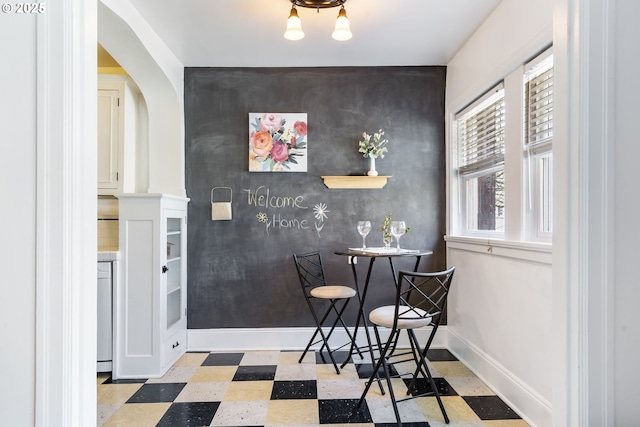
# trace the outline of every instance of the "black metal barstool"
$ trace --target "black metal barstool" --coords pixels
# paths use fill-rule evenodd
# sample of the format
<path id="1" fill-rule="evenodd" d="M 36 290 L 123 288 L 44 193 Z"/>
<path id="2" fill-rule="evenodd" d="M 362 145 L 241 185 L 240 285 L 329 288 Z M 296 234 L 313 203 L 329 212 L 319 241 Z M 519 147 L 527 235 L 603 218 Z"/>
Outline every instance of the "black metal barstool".
<path id="1" fill-rule="evenodd" d="M 342 319 L 342 315 L 349 301 L 356 295 L 356 291 L 351 287 L 340 285 L 327 285 L 325 278 L 325 274 L 320 253 L 317 251 L 303 254 L 294 254 L 293 256 L 301 286 L 306 300 L 316 325 L 316 329 L 299 360 L 301 362 L 311 346 L 321 342 L 320 354 L 323 359 L 322 351 L 325 347 L 338 375 L 340 371 L 333 355 L 334 352 L 348 345 L 353 341 L 353 336 Z M 350 341 L 335 349 L 331 349 L 328 341 L 338 324 L 344 328 Z M 313 302 L 314 299 L 329 301 L 329 306 L 324 313 L 320 316 Z M 333 311 L 336 316 L 327 334 L 323 329 L 326 320 Z M 315 340 L 319 334 L 321 338 Z"/>
<path id="2" fill-rule="evenodd" d="M 369 319 L 373 325 L 378 347 L 380 353 L 373 372 L 355 409 L 357 411 L 364 401 L 371 385 L 376 379 L 376 374 L 382 366 L 398 425 L 402 426 L 397 402 L 417 397 L 435 395 L 445 421 L 448 425 L 449 419 L 434 381 L 426 362 L 426 356 L 442 319 L 455 268 L 452 267 L 444 271 L 431 273 L 408 272 L 404 271 L 399 272 L 395 304 L 376 308 L 370 312 Z M 407 361 L 407 359 L 397 359 L 408 353 L 416 360 L 416 370 L 409 374 L 391 374 L 391 365 Z M 397 337 L 401 330 L 407 330 L 412 350 L 404 353 L 395 353 Z M 401 377 L 408 386 L 405 398 L 396 399 L 391 380 L 394 377 Z M 421 347 L 413 330 L 423 327 L 432 327 L 431 332 L 425 345 Z M 418 389 L 416 381 L 420 375 L 427 379 L 430 389 L 426 390 Z M 384 345 L 380 338 L 379 327 L 390 328 L 391 332 Z"/>

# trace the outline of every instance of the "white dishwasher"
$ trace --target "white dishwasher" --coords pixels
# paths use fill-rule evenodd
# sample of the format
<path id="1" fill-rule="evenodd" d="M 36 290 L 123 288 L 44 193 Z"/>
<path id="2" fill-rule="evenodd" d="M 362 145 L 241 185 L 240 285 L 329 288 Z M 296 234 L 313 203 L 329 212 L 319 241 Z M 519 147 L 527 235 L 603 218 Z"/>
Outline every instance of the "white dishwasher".
<path id="1" fill-rule="evenodd" d="M 113 300 L 112 262 L 98 262 L 97 265 L 97 365 L 97 372 L 112 372 L 113 339 Z"/>

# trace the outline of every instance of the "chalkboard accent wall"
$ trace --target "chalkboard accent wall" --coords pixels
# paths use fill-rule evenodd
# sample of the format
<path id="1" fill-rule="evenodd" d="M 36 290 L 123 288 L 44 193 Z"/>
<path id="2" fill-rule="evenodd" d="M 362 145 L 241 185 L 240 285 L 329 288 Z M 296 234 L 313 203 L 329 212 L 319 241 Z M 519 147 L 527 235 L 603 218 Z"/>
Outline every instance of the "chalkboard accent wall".
<path id="1" fill-rule="evenodd" d="M 185 159 L 187 195 L 190 199 L 188 218 L 188 329 L 312 326 L 312 320 L 303 298 L 292 258 L 293 253 L 320 250 L 330 281 L 353 285 L 353 278 L 346 258 L 334 254 L 335 250 L 361 246 L 362 240 L 356 229 L 357 220 L 371 220 L 373 229 L 367 238 L 367 246 L 382 246 L 382 234 L 379 230 L 385 215 L 392 212 L 394 219 L 405 220 L 411 231 L 401 239 L 402 247 L 433 250 L 434 254 L 421 261 L 420 271 L 431 271 L 445 268 L 445 178 L 444 119 L 445 67 L 337 67 L 333 68 L 185 68 Z M 248 172 L 249 116 L 251 112 L 306 113 L 308 118 L 308 172 Z M 357 150 L 363 131 L 373 132 L 384 129 L 390 151 L 375 164 L 380 175 L 392 175 L 383 189 L 329 189 L 324 186 L 321 175 L 365 174 L 369 163 Z M 374 265 L 368 300 L 371 306 L 389 303 L 393 293 L 392 277 L 387 259 L 379 259 Z M 232 220 L 212 222 L 210 197 L 212 187 L 232 187 Z M 368 261 L 360 257 L 357 267 L 360 277 L 364 278 Z M 356 304 L 352 304 L 346 316 L 350 324 L 354 324 Z M 398 260 L 397 268 L 412 268 L 411 260 Z"/>

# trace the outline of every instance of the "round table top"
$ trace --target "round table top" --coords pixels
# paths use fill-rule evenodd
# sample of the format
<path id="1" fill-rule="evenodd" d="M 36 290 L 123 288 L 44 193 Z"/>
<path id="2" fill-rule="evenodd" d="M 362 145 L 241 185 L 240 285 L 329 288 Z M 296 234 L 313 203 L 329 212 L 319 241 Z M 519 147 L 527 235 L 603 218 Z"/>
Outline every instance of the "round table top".
<path id="1" fill-rule="evenodd" d="M 337 255 L 348 256 L 375 257 L 384 257 L 421 256 L 434 254 L 429 250 L 400 249 L 392 248 L 387 249 L 382 247 L 378 248 L 372 247 L 367 249 L 357 248 L 349 248 L 345 250 L 340 250 L 333 252 Z"/>

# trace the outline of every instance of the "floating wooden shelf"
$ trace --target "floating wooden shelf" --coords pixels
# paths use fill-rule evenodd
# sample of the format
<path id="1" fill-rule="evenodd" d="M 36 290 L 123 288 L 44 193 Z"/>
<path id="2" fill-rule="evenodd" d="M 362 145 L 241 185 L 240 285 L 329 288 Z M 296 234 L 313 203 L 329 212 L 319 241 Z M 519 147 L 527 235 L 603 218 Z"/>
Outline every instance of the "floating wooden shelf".
<path id="1" fill-rule="evenodd" d="M 387 181 L 392 176 L 322 176 L 325 186 L 331 189 L 377 189 L 382 188 L 386 185 Z"/>

